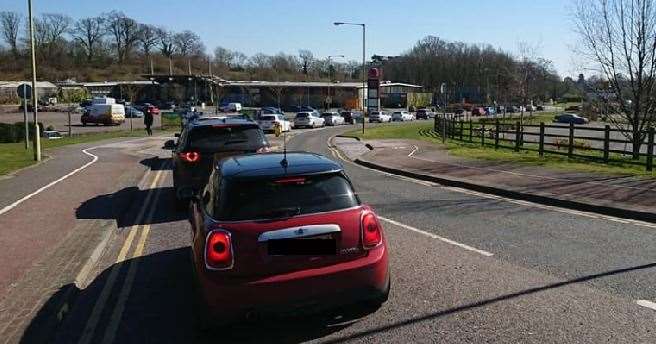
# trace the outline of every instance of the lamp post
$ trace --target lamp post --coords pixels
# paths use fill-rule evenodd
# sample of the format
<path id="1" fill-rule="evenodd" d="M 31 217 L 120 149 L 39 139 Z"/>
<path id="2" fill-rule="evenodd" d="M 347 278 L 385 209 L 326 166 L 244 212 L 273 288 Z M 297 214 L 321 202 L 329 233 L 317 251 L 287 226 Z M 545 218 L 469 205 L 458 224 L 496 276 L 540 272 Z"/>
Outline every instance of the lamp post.
<path id="1" fill-rule="evenodd" d="M 366 109 L 365 100 L 367 96 L 366 91 L 366 82 L 367 78 L 366 67 L 366 24 L 362 23 L 333 22 L 335 26 L 345 25 L 362 26 L 362 77 L 363 81 L 362 96 L 362 108 L 363 112 L 362 123 L 362 131 L 364 135 L 365 129 L 365 121 Z"/>
<path id="2" fill-rule="evenodd" d="M 330 98 L 330 101 L 328 105 L 330 108 L 332 105 L 332 95 L 330 83 L 334 82 L 333 81 L 333 75 L 331 72 L 331 60 L 333 57 L 338 58 L 336 57 L 343 58 L 344 58 L 344 55 L 330 55 L 326 58 L 328 59 L 329 79 L 330 78 L 329 82 L 328 93 L 328 98 Z"/>
<path id="3" fill-rule="evenodd" d="M 34 161 L 41 161 L 41 156 L 40 133 L 38 122 L 37 97 L 36 63 L 35 54 L 34 29 L 32 10 L 32 0 L 28 0 L 29 31 L 30 37 L 31 62 L 32 76 L 32 99 L 34 123 L 35 128 L 33 144 L 34 142 Z"/>

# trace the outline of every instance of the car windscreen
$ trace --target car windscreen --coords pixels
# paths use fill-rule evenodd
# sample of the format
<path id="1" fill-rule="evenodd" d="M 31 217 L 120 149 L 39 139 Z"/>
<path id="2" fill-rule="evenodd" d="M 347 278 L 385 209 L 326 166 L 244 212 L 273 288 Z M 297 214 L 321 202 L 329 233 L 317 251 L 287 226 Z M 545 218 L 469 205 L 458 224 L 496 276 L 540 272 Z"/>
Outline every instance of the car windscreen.
<path id="1" fill-rule="evenodd" d="M 306 113 L 298 113 L 296 116 L 296 118 L 306 118 L 310 115 Z"/>
<path id="2" fill-rule="evenodd" d="M 266 140 L 261 130 L 258 126 L 250 125 L 226 126 L 219 125 L 215 126 L 203 126 L 195 128 L 191 131 L 188 146 L 189 149 L 204 151 L 226 150 L 241 149 L 256 149 L 266 144 Z"/>
<path id="3" fill-rule="evenodd" d="M 277 118 L 274 116 L 261 116 L 260 119 L 266 121 L 273 121 Z"/>
<path id="4" fill-rule="evenodd" d="M 359 205 L 360 203 L 350 184 L 344 176 L 338 173 L 325 174 L 308 176 L 287 176 L 278 178 L 261 180 L 227 180 L 221 184 L 220 198 L 215 202 L 215 218 L 224 221 L 233 221 L 281 218 L 298 215 L 332 211 L 349 208 Z"/>

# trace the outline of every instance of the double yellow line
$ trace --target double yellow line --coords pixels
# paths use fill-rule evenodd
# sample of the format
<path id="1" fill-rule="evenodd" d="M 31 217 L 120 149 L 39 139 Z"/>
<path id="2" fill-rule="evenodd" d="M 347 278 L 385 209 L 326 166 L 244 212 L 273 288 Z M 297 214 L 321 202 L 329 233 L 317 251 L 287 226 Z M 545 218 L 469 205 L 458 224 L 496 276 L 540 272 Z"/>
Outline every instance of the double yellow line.
<path id="1" fill-rule="evenodd" d="M 162 169 L 157 171 L 152 182 L 149 187 L 149 191 L 136 219 L 136 224 L 130 227 L 128 235 L 123 244 L 115 262 L 112 266 L 108 277 L 87 321 L 81 336 L 78 342 L 80 344 L 90 344 L 93 338 L 101 316 L 107 304 L 109 297 L 118 277 L 122 264 L 128 256 L 130 249 L 135 238 L 140 231 L 139 237 L 136 247 L 131 255 L 127 274 L 112 312 L 103 337 L 101 343 L 105 344 L 109 344 L 113 343 L 118 329 L 119 324 L 135 278 L 139 262 L 136 258 L 140 257 L 143 253 L 148 235 L 151 227 L 149 223 L 152 219 L 160 193 L 156 188 L 159 180 L 163 171 Z M 139 223 L 147 223 L 142 225 Z"/>

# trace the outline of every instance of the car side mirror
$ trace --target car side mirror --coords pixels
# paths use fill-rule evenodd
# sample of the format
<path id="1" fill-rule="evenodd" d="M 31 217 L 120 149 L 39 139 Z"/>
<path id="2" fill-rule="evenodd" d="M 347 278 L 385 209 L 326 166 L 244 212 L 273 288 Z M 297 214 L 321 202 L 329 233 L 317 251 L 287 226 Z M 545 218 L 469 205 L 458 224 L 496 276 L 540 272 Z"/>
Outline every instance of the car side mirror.
<path id="1" fill-rule="evenodd" d="M 167 140 L 164 144 L 163 149 L 170 150 L 172 150 L 176 148 L 176 144 L 174 140 Z"/>

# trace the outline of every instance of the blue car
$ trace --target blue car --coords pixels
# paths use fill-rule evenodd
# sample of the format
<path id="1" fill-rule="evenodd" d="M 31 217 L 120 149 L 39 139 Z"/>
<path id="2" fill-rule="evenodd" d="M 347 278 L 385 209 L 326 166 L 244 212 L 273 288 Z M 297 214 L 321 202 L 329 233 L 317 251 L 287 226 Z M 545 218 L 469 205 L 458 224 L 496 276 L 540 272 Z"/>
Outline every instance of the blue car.
<path id="1" fill-rule="evenodd" d="M 563 114 L 556 115 L 554 119 L 555 124 L 556 123 L 563 123 L 570 124 L 568 123 L 579 124 L 585 124 L 589 123 L 589 120 L 574 113 L 561 113 Z"/>

